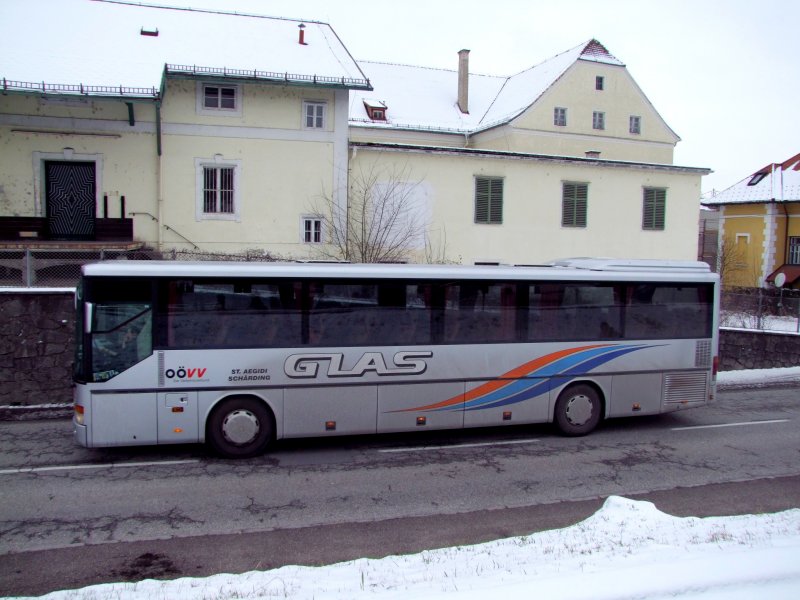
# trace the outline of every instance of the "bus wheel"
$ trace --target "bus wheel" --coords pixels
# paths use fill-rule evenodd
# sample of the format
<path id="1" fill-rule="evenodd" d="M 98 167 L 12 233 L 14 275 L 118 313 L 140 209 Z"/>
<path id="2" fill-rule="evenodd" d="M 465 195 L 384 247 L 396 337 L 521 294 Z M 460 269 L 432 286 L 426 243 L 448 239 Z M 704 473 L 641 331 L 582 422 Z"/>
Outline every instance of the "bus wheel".
<path id="1" fill-rule="evenodd" d="M 584 384 L 579 384 L 568 387 L 560 394 L 555 406 L 555 422 L 560 431 L 566 436 L 581 436 L 590 433 L 598 424 L 600 420 L 602 403 L 596 390 L 591 386 Z"/>
<path id="2" fill-rule="evenodd" d="M 222 401 L 214 410 L 209 418 L 207 426 L 207 442 L 216 453 L 226 458 L 248 458 L 262 453 L 273 437 L 273 423 L 270 411 L 262 402 L 252 398 L 239 397 Z"/>

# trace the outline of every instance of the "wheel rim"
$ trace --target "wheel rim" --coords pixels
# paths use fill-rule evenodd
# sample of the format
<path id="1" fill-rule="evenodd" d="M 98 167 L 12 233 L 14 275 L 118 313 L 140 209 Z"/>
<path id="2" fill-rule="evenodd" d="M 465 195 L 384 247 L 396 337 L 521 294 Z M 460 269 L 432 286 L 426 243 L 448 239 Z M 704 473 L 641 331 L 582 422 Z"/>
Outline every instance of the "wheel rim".
<path id="1" fill-rule="evenodd" d="M 252 412 L 242 409 L 238 409 L 228 414 L 222 422 L 222 433 L 227 442 L 240 446 L 245 445 L 256 439 L 260 430 L 260 424 L 258 419 Z"/>
<path id="2" fill-rule="evenodd" d="M 587 395 L 579 394 L 569 399 L 566 406 L 565 415 L 570 424 L 577 426 L 581 426 L 585 424 L 592 418 L 593 408 L 592 400 Z"/>

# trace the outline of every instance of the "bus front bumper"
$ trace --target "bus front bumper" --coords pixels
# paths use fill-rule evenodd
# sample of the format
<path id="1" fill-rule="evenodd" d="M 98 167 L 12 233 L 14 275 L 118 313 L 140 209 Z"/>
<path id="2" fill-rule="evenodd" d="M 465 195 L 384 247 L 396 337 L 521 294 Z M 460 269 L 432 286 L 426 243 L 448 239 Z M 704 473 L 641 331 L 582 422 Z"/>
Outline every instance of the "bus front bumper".
<path id="1" fill-rule="evenodd" d="M 79 445 L 84 447 L 88 447 L 88 431 L 86 426 L 78 423 L 73 419 L 73 434 L 75 442 Z"/>

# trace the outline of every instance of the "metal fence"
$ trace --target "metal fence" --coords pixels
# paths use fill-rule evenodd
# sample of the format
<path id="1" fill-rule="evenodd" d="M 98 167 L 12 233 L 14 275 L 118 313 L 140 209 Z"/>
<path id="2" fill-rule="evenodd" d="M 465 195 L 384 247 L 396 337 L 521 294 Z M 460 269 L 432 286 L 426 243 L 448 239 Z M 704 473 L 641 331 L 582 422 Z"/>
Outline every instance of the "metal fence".
<path id="1" fill-rule="evenodd" d="M 0 250 L 0 287 L 76 287 L 79 278 L 81 266 L 86 263 L 110 260 L 180 260 L 190 261 L 203 260 L 247 262 L 270 262 L 276 260 L 273 256 L 259 251 L 251 251 L 239 254 L 230 254 L 184 251 L 173 251 L 162 253 L 151 250 L 61 250 L 18 249 L 20 250 Z"/>
<path id="2" fill-rule="evenodd" d="M 111 250 L 46 250 L 22 249 L 18 250 L 0 250 L 0 287 L 75 287 L 79 279 L 81 266 L 87 263 L 106 260 L 125 260 L 137 258 L 154 258 L 150 252 Z"/>
<path id="3" fill-rule="evenodd" d="M 728 327 L 774 331 L 800 332 L 800 297 L 795 290 L 773 290 L 753 289 L 751 290 L 723 291 L 721 296 L 720 325 L 724 327 Z"/>

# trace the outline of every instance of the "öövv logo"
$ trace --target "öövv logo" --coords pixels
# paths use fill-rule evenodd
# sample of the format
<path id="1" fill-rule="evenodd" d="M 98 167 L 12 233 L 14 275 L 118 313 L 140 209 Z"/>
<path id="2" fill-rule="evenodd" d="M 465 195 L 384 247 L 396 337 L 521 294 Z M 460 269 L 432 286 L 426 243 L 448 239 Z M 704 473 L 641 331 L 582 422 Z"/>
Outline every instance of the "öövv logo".
<path id="1" fill-rule="evenodd" d="M 207 368 L 186 368 L 182 366 L 177 369 L 167 369 L 164 374 L 167 379 L 190 380 L 199 380 L 203 378 L 207 371 Z"/>

